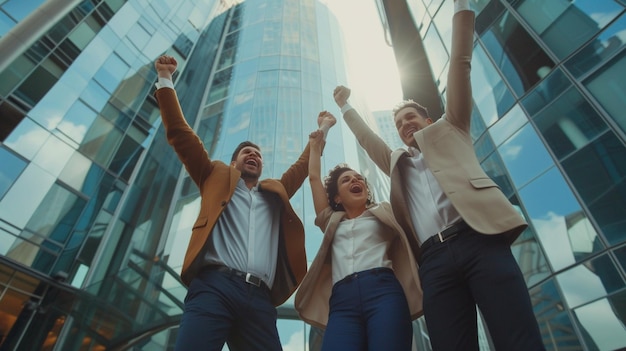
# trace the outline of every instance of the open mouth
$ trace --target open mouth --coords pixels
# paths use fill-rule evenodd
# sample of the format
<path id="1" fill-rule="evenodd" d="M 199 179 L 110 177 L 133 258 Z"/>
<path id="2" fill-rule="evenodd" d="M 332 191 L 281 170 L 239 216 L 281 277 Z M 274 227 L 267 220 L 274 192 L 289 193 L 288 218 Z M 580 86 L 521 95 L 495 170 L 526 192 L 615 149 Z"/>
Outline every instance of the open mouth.
<path id="1" fill-rule="evenodd" d="M 349 191 L 352 193 L 361 193 L 363 190 L 363 188 L 361 184 L 354 184 L 350 187 Z"/>
<path id="2" fill-rule="evenodd" d="M 258 164 L 256 160 L 252 159 L 249 159 L 245 161 L 246 166 L 247 165 L 250 165 L 256 167 L 258 167 Z"/>
<path id="3" fill-rule="evenodd" d="M 415 132 L 417 132 L 417 129 L 413 128 L 410 128 L 405 134 L 406 137 L 412 137 Z"/>

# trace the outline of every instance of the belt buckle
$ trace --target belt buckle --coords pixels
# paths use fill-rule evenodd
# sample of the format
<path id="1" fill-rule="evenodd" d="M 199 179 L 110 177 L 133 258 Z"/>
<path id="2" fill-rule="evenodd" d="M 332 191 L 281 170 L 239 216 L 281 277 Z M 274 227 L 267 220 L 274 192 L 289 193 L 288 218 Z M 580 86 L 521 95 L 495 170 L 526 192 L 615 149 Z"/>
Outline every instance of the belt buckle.
<path id="1" fill-rule="evenodd" d="M 448 238 L 444 238 L 441 231 L 437 233 L 438 238 L 440 242 L 441 243 L 445 242 Z"/>
<path id="2" fill-rule="evenodd" d="M 245 281 L 245 282 L 251 284 L 255 286 L 260 287 L 261 283 L 261 279 L 252 275 L 253 274 L 247 273 L 246 272 Z"/>

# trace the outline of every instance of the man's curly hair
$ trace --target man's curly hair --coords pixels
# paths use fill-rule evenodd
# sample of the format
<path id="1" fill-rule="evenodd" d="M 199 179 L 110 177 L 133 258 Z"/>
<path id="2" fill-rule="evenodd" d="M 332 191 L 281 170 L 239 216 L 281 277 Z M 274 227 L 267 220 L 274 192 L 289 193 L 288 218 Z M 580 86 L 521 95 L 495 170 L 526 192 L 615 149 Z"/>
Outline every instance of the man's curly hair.
<path id="1" fill-rule="evenodd" d="M 347 164 L 341 163 L 334 167 L 324 179 L 324 185 L 326 190 L 329 206 L 335 211 L 345 211 L 343 205 L 334 201 L 335 196 L 338 194 L 338 180 L 341 175 L 342 174 L 347 171 L 356 171 L 348 166 Z M 368 193 L 366 205 L 369 206 L 375 203 L 374 198 L 366 178 L 364 177 L 365 184 L 367 189 L 367 193 Z"/>

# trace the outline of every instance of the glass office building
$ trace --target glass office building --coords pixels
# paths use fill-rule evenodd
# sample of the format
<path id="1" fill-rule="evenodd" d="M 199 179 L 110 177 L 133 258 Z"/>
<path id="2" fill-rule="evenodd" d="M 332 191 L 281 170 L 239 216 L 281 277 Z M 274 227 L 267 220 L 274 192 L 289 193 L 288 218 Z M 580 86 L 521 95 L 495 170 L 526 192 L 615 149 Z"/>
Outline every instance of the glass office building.
<path id="1" fill-rule="evenodd" d="M 177 58 L 180 67 L 174 81 L 187 120 L 199 134 L 212 158 L 229 162 L 236 144 L 249 139 L 262 146 L 265 162 L 263 177 L 279 177 L 300 154 L 316 124 L 317 112 L 335 106 L 331 93 L 338 82 L 346 80 L 339 24 L 324 5 L 315 0 L 250 0 L 245 2 L 221 0 L 9 0 L 0 2 L 0 225 L 0 350 L 168 350 L 173 345 L 186 291 L 178 275 L 200 201 L 198 192 L 165 138 L 153 92 L 156 75 L 152 62 L 164 52 Z M 286 350 L 314 349 L 320 334 L 297 319 L 292 299 L 279 308 L 279 331 Z M 358 169 L 363 158 L 351 136 L 340 123 L 329 133 L 323 171 L 345 160 Z M 307 182 L 291 201 L 306 226 L 308 257 L 312 259 L 321 241 L 321 232 L 316 226 Z"/>
<path id="2" fill-rule="evenodd" d="M 472 136 L 483 167 L 527 219 L 531 227 L 513 244 L 513 251 L 524 273 L 547 350 L 614 350 L 626 347 L 626 150 L 626 2 L 619 0 L 469 0 L 477 15 L 472 71 L 472 82 L 475 107 L 472 119 Z M 449 58 L 453 1 L 419 0 L 395 1 L 379 0 L 379 8 L 384 11 L 388 35 L 396 52 L 405 96 L 423 102 L 431 110 L 441 113 L 440 95 L 445 99 L 446 79 Z"/>

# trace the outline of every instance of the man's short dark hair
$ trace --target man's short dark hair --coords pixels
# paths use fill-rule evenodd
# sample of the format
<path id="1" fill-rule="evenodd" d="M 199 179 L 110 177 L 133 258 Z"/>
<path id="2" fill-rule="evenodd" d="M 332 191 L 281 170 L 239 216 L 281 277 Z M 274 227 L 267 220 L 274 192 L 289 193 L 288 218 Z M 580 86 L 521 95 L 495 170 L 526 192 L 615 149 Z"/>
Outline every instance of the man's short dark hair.
<path id="1" fill-rule="evenodd" d="M 430 118 L 427 108 L 412 100 L 413 99 L 409 99 L 403 101 L 399 103 L 393 108 L 392 113 L 394 118 L 400 110 L 401 110 L 408 107 L 412 107 L 416 109 L 419 115 L 423 117 L 424 118 Z"/>
<path id="2" fill-rule="evenodd" d="M 238 145 L 233 154 L 231 160 L 231 162 L 236 160 L 238 156 L 238 155 L 242 149 L 249 146 L 261 151 L 260 147 L 257 145 L 249 141 L 244 141 Z"/>

